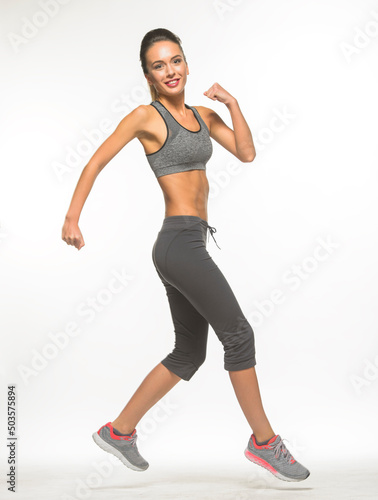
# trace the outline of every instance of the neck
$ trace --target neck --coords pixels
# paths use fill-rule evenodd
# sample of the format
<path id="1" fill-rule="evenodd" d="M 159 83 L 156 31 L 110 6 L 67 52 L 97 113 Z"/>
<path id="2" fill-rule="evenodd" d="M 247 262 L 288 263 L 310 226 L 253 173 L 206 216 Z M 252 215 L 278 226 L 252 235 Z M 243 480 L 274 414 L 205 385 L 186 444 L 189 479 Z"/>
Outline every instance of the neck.
<path id="1" fill-rule="evenodd" d="M 186 111 L 185 102 L 185 98 L 184 94 L 182 94 L 175 96 L 171 97 L 163 96 L 159 96 L 158 95 L 157 100 L 163 104 L 167 109 L 176 111 L 179 115 L 180 114 L 184 115 Z"/>

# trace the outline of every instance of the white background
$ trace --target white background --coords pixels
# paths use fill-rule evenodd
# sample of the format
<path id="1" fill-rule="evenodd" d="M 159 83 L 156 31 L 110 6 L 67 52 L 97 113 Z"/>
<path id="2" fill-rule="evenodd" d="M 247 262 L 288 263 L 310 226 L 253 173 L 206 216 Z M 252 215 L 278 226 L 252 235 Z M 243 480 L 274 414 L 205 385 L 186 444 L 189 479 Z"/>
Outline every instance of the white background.
<path id="1" fill-rule="evenodd" d="M 90 435 L 106 422 L 114 420 L 145 376 L 173 347 L 174 333 L 167 298 L 152 263 L 151 250 L 164 217 L 164 198 L 139 141 L 132 141 L 102 170 L 85 204 L 79 223 L 86 244 L 79 252 L 61 240 L 61 227 L 80 173 L 97 148 L 134 107 L 152 102 L 139 60 L 140 43 L 146 31 L 163 26 L 180 36 L 190 69 L 184 100 L 190 105 L 211 107 L 232 127 L 227 107 L 202 95 L 216 81 L 236 98 L 254 136 L 257 153 L 255 161 L 244 165 L 213 140 L 214 153 L 206 168 L 210 185 L 209 224 L 216 227 L 219 251 L 211 237 L 207 249 L 226 277 L 255 332 L 258 377 L 264 406 L 275 433 L 286 439 L 288 448 L 309 470 L 318 462 L 357 464 L 377 459 L 378 360 L 377 309 L 377 97 L 378 3 L 364 0 L 181 1 L 74 0 L 63 2 L 1 0 L 2 27 L 0 230 L 1 316 L 1 469 L 6 471 L 6 384 L 17 384 L 18 465 L 81 462 L 105 458 Z M 237 402 L 223 364 L 223 348 L 210 327 L 207 360 L 190 382 L 181 381 L 167 396 L 159 411 L 151 409 L 138 426 L 140 452 L 155 466 L 178 461 L 229 464 L 252 468 L 242 455 L 251 431 Z M 74 321 L 78 335 L 66 338 L 66 347 L 47 347 L 61 333 Z M 118 295 L 105 292 L 116 272 L 129 276 Z M 103 302 L 101 309 L 87 315 L 90 297 Z M 267 306 L 275 289 L 281 290 L 281 302 Z M 320 241 L 332 243 L 328 250 L 319 251 Z M 74 478 L 64 490 L 73 494 Z M 76 151 L 75 165 L 68 157 Z"/>

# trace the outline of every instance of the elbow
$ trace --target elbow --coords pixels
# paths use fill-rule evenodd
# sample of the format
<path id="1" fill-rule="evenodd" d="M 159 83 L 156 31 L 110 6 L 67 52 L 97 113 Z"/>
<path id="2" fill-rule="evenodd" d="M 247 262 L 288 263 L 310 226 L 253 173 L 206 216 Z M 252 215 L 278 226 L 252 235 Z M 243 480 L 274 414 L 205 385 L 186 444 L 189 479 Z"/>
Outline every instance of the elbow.
<path id="1" fill-rule="evenodd" d="M 252 162 L 255 158 L 256 156 L 256 152 L 253 152 L 253 153 L 245 157 L 239 159 L 244 163 L 248 163 Z"/>

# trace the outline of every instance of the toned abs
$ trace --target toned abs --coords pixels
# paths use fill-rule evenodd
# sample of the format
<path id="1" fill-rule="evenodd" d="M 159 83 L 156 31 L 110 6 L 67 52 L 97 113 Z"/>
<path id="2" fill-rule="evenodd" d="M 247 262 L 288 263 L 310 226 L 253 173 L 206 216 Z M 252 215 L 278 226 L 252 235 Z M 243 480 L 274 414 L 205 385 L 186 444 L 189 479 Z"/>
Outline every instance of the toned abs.
<path id="1" fill-rule="evenodd" d="M 159 184 L 163 192 L 165 203 L 165 217 L 175 215 L 196 215 L 207 221 L 207 205 L 209 190 L 209 185 L 205 170 L 191 170 L 186 172 L 180 172 L 162 176 L 157 178 Z M 166 124 L 149 105 L 144 106 L 148 112 L 148 118 L 145 123 L 145 130 L 137 137 L 144 148 L 146 154 L 150 154 L 160 149 L 164 143 L 167 133 Z M 193 131 L 198 130 L 198 123 L 192 113 L 188 112 L 185 121 L 181 116 L 176 119 L 185 127 Z M 201 116 L 209 127 L 205 117 Z"/>

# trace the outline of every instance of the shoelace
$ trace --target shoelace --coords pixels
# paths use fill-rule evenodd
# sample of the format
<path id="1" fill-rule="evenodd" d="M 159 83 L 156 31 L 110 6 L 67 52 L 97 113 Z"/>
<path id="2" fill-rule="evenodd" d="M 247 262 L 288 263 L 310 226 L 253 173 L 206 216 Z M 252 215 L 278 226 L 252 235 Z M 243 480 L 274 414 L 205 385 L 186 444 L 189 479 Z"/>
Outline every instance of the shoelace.
<path id="1" fill-rule="evenodd" d="M 132 447 L 135 447 L 136 445 L 137 434 L 136 436 L 135 434 L 133 438 L 132 436 L 129 440 L 130 444 L 131 442 Z"/>
<path id="2" fill-rule="evenodd" d="M 208 240 L 209 242 L 210 235 L 210 233 L 212 237 L 216 244 L 219 249 L 220 249 L 220 248 L 217 243 L 213 234 L 214 233 L 217 231 L 216 228 L 209 225 L 207 226 L 210 232 L 209 237 L 208 235 Z"/>
<path id="3" fill-rule="evenodd" d="M 276 444 L 272 445 L 270 445 L 273 450 L 274 450 L 275 454 L 275 458 L 279 459 L 281 452 L 284 457 L 284 459 L 288 462 L 290 462 L 293 458 L 283 442 L 282 437 Z"/>
<path id="4" fill-rule="evenodd" d="M 132 447 L 135 447 L 136 445 L 137 435 L 136 433 L 133 437 L 129 437 L 125 438 L 126 437 L 121 437 L 122 442 L 123 441 L 127 441 L 125 442 L 131 443 Z"/>

